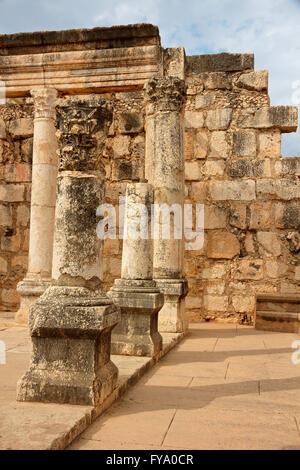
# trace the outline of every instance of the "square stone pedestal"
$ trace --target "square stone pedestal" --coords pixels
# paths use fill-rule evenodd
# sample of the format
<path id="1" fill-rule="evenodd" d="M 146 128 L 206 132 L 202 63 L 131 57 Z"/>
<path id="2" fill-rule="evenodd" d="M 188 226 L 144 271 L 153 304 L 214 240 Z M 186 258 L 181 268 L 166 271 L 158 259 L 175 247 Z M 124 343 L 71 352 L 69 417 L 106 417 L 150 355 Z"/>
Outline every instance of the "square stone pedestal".
<path id="1" fill-rule="evenodd" d="M 188 292 L 188 283 L 186 279 L 155 279 L 157 287 L 164 296 L 164 304 L 159 313 L 158 320 L 158 330 L 162 332 L 175 332 L 177 333 L 186 332 L 188 328 L 188 318 L 185 309 L 185 298 Z"/>
<path id="2" fill-rule="evenodd" d="M 15 320 L 17 324 L 28 326 L 29 309 L 34 305 L 37 300 L 45 291 L 49 287 L 51 283 L 51 278 L 47 279 L 49 280 L 43 279 L 26 278 L 18 283 L 17 287 L 17 291 L 20 295 L 20 306 L 19 310 L 15 313 Z"/>
<path id="3" fill-rule="evenodd" d="M 130 355 L 137 356 L 148 356 L 152 357 L 158 354 L 162 348 L 162 338 L 158 331 L 158 313 L 163 304 L 163 296 L 157 289 L 154 281 L 148 280 L 129 280 L 117 279 L 114 285 L 108 294 L 115 304 L 119 306 L 121 311 L 121 320 L 113 331 L 112 336 L 111 350 L 112 354 Z"/>
<path id="4" fill-rule="evenodd" d="M 33 346 L 33 350 L 30 368 L 20 380 L 17 387 L 17 400 L 22 401 L 50 402 L 97 406 L 117 387 L 118 369 L 110 359 L 110 349 L 111 331 L 120 319 L 119 310 L 109 299 L 98 295 L 91 296 L 87 288 L 50 287 L 40 298 L 30 310 L 29 323 Z"/>

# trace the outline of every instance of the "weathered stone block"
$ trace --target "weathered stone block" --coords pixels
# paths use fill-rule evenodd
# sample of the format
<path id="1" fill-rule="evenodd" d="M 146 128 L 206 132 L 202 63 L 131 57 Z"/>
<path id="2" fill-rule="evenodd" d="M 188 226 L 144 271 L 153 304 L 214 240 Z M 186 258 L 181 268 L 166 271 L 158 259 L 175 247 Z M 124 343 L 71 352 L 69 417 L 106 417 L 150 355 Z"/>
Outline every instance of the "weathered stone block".
<path id="1" fill-rule="evenodd" d="M 3 226 L 11 227 L 12 225 L 12 206 L 10 205 L 0 205 L 0 225 Z"/>
<path id="2" fill-rule="evenodd" d="M 24 185 L 20 184 L 4 184 L 0 185 L 0 201 L 9 202 L 20 202 L 24 200 Z"/>
<path id="3" fill-rule="evenodd" d="M 207 183 L 203 182 L 193 182 L 191 185 L 191 198 L 196 202 L 202 202 L 205 200 L 207 191 Z"/>
<path id="4" fill-rule="evenodd" d="M 189 295 L 188 295 L 185 300 L 185 308 L 188 309 L 200 309 L 202 306 L 203 305 L 202 296 L 193 297 Z"/>
<path id="5" fill-rule="evenodd" d="M 281 132 L 294 132 L 297 130 L 298 118 L 298 108 L 295 106 L 276 106 L 272 107 L 266 107 L 258 110 L 249 108 L 241 112 L 238 122 L 238 126 L 242 128 L 258 128 L 260 129 L 277 128 L 281 130 Z"/>
<path id="6" fill-rule="evenodd" d="M 222 279 L 226 276 L 227 272 L 227 268 L 226 265 L 222 264 L 213 264 L 215 265 L 209 267 L 203 268 L 202 273 L 201 272 L 203 280 L 204 279 Z"/>
<path id="7" fill-rule="evenodd" d="M 189 181 L 198 180 L 199 180 L 202 178 L 201 167 L 197 161 L 186 161 L 185 164 L 185 179 Z"/>
<path id="8" fill-rule="evenodd" d="M 288 179 L 280 179 L 276 180 L 272 179 L 260 179 L 262 180 L 257 180 L 256 184 L 257 192 L 257 196 L 266 198 L 275 199 L 291 200 L 293 199 L 300 198 L 300 187 L 299 182 Z"/>
<path id="9" fill-rule="evenodd" d="M 265 177 L 271 177 L 271 167 L 269 159 L 261 160 L 253 160 L 239 159 L 241 160 L 236 160 L 231 163 L 229 167 L 229 173 L 232 178 L 241 178 L 246 177 L 250 178 Z"/>
<path id="10" fill-rule="evenodd" d="M 113 141 L 113 150 L 114 158 L 116 158 L 116 159 L 121 157 L 128 156 L 130 152 L 129 151 L 130 137 L 126 135 L 120 135 L 116 137 L 115 137 Z"/>
<path id="11" fill-rule="evenodd" d="M 203 298 L 203 305 L 205 309 L 209 311 L 213 311 L 217 312 L 218 311 L 223 312 L 227 311 L 228 307 L 228 297 L 226 296 L 205 295 L 204 295 Z"/>
<path id="12" fill-rule="evenodd" d="M 194 131 L 193 129 L 189 129 L 185 131 L 184 136 L 184 156 L 185 160 L 192 159 L 194 158 Z"/>
<path id="13" fill-rule="evenodd" d="M 113 160 L 112 171 L 112 180 L 116 181 L 129 180 L 138 180 L 143 177 L 143 169 L 139 163 L 139 161 L 129 160 L 123 159 Z"/>
<path id="14" fill-rule="evenodd" d="M 226 226 L 226 209 L 225 209 L 210 205 L 205 205 L 204 212 L 204 228 L 207 229 L 212 229 L 225 228 Z"/>
<path id="15" fill-rule="evenodd" d="M 247 232 L 245 237 L 244 244 L 244 245 L 246 252 L 247 255 L 254 255 L 255 253 L 255 247 L 254 243 L 253 236 L 250 232 Z"/>
<path id="16" fill-rule="evenodd" d="M 245 88 L 249 90 L 258 91 L 268 90 L 268 72 L 267 70 L 263 70 L 261 71 L 257 71 L 246 73 L 241 75 L 237 81 L 237 86 Z"/>
<path id="17" fill-rule="evenodd" d="M 224 109 L 209 110 L 207 113 L 206 124 L 209 130 L 225 130 L 229 127 L 232 117 L 232 109 L 228 108 L 222 108 Z"/>
<path id="18" fill-rule="evenodd" d="M 119 130 L 121 134 L 129 134 L 142 132 L 144 126 L 142 116 L 136 112 L 124 112 L 120 114 L 119 119 Z"/>
<path id="19" fill-rule="evenodd" d="M 198 111 L 186 111 L 184 117 L 184 122 L 185 128 L 193 128 L 197 129 L 203 127 L 204 125 L 204 115 L 202 112 Z"/>
<path id="20" fill-rule="evenodd" d="M 300 157 L 289 157 L 275 162 L 275 169 L 276 175 L 281 176 L 291 175 L 292 176 L 300 176 Z"/>
<path id="21" fill-rule="evenodd" d="M 300 229 L 300 209 L 298 201 L 291 201 L 286 203 L 280 203 L 276 204 L 275 209 L 275 224 L 277 228 L 292 229 Z"/>
<path id="22" fill-rule="evenodd" d="M 250 223 L 249 227 L 251 230 L 262 229 L 268 229 L 270 228 L 271 220 L 272 215 L 271 210 L 272 207 L 270 202 L 263 202 L 259 203 L 259 202 L 251 205 L 250 210 Z"/>
<path id="23" fill-rule="evenodd" d="M 229 78 L 228 74 L 227 74 L 223 72 L 210 72 L 212 73 L 207 73 L 203 74 L 203 79 L 205 88 L 211 90 L 218 89 L 229 90 L 232 88 L 232 84 Z"/>
<path id="24" fill-rule="evenodd" d="M 7 260 L 2 257 L 0 257 L 0 274 L 5 274 L 7 273 L 7 269 L 8 265 Z"/>
<path id="25" fill-rule="evenodd" d="M 222 232 L 210 233 L 208 234 L 207 253 L 207 258 L 222 259 L 231 259 L 240 253 L 240 245 L 238 240 L 235 235 L 229 232 L 223 231 Z"/>
<path id="26" fill-rule="evenodd" d="M 241 313 L 251 313 L 254 311 L 255 305 L 255 296 L 253 295 L 233 295 L 232 298 L 232 303 L 234 308 L 236 312 Z"/>
<path id="27" fill-rule="evenodd" d="M 202 95 L 197 95 L 195 99 L 195 108 L 196 110 L 200 109 L 204 109 L 209 107 L 214 104 L 215 98 L 212 94 L 200 94 Z"/>
<path id="28" fill-rule="evenodd" d="M 2 301 L 9 304 L 15 304 L 19 303 L 20 299 L 20 297 L 16 291 L 15 289 L 3 289 L 2 292 Z"/>
<path id="29" fill-rule="evenodd" d="M 275 256 L 279 256 L 281 253 L 282 249 L 280 241 L 275 233 L 269 232 L 257 232 L 257 239 L 259 243 L 263 248 L 265 250 L 269 253 L 274 255 Z M 264 253 L 263 249 L 261 253 Z"/>
<path id="30" fill-rule="evenodd" d="M 198 55 L 191 56 L 187 56 L 187 63 L 190 71 L 194 74 L 198 74 L 203 72 L 220 71 L 240 71 L 249 69 L 253 71 L 254 65 L 254 54 L 241 54 L 223 53 L 218 54 Z"/>
<path id="31" fill-rule="evenodd" d="M 213 182 L 209 183 L 209 191 L 211 196 L 213 200 L 252 200 L 256 199 L 255 186 L 255 182 L 251 180 L 246 180 L 242 181 L 221 181 Z"/>
<path id="32" fill-rule="evenodd" d="M 229 146 L 226 139 L 226 132 L 222 131 L 215 131 L 211 133 L 211 136 L 209 158 L 227 158 L 229 153 Z"/>
<path id="33" fill-rule="evenodd" d="M 281 154 L 281 131 L 278 129 L 274 129 L 267 131 L 260 131 L 258 135 L 258 158 L 280 158 Z"/>
<path id="34" fill-rule="evenodd" d="M 288 266 L 284 263 L 276 261 L 273 261 L 269 260 L 271 261 L 266 261 L 266 272 L 268 276 L 269 277 L 273 279 L 277 279 L 282 276 L 286 274 L 288 270 Z"/>
<path id="35" fill-rule="evenodd" d="M 12 136 L 16 138 L 21 137 L 25 138 L 26 137 L 32 137 L 33 135 L 33 120 L 28 118 L 22 118 L 11 121 L 9 127 L 9 132 Z"/>
<path id="36" fill-rule="evenodd" d="M 31 182 L 31 165 L 27 163 L 14 163 L 16 164 L 6 165 L 5 170 L 5 180 L 8 182 Z"/>
<path id="37" fill-rule="evenodd" d="M 241 229 L 245 229 L 247 225 L 246 222 L 247 212 L 247 208 L 245 205 L 238 203 L 233 203 L 235 204 L 231 204 L 230 213 L 230 225 Z"/>
<path id="38" fill-rule="evenodd" d="M 241 280 L 258 280 L 263 279 L 263 260 L 259 259 L 255 259 L 247 260 L 249 259 L 245 260 L 239 260 L 237 266 L 237 268 L 234 274 L 234 279 Z"/>
<path id="39" fill-rule="evenodd" d="M 214 294 L 221 295 L 224 293 L 225 287 L 225 282 L 221 281 L 210 281 L 206 283 L 206 292 L 209 294 Z"/>
<path id="40" fill-rule="evenodd" d="M 256 156 L 256 136 L 255 131 L 240 130 L 233 133 L 233 154 L 238 156 L 245 157 L 252 157 L 252 158 Z"/>
<path id="41" fill-rule="evenodd" d="M 205 130 L 200 129 L 196 131 L 194 142 L 194 157 L 198 159 L 202 159 L 206 157 L 207 156 L 208 146 L 208 136 Z"/>
<path id="42" fill-rule="evenodd" d="M 203 166 L 202 171 L 205 176 L 224 176 L 225 164 L 223 160 L 207 160 Z"/>

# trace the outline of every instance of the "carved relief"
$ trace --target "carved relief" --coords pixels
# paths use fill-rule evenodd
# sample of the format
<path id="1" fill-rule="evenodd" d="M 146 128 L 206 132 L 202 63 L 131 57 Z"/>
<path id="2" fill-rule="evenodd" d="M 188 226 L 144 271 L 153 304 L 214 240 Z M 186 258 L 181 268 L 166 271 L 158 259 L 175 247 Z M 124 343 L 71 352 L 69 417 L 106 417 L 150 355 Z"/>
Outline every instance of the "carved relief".
<path id="1" fill-rule="evenodd" d="M 55 117 L 55 106 L 57 95 L 57 90 L 53 88 L 39 88 L 41 89 L 31 90 L 31 94 L 34 100 L 34 115 L 35 119 L 43 118 L 54 119 Z"/>
<path id="2" fill-rule="evenodd" d="M 90 170 L 98 170 L 102 168 L 101 160 L 101 156 L 105 139 L 112 119 L 112 110 L 109 103 L 103 100 L 69 100 L 57 108 L 56 124 L 59 147 L 60 162 L 59 170 L 81 171 Z"/>
<path id="3" fill-rule="evenodd" d="M 154 76 L 144 85 L 145 100 L 147 107 L 147 113 L 150 114 L 159 111 L 180 111 L 185 101 L 186 93 L 186 85 L 184 81 L 176 77 L 163 78 Z"/>

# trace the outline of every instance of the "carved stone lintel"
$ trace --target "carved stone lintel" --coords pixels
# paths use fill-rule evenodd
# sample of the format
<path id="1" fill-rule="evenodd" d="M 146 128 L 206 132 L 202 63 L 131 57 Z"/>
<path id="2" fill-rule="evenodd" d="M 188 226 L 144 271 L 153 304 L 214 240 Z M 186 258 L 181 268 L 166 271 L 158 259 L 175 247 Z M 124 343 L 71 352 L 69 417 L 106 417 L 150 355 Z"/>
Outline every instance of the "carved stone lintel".
<path id="1" fill-rule="evenodd" d="M 60 161 L 59 170 L 79 171 L 98 170 L 101 165 L 100 160 L 102 149 L 112 118 L 112 109 L 109 102 L 99 99 L 94 99 L 88 100 L 75 100 L 69 99 L 64 104 L 57 107 L 57 112 L 56 123 L 59 148 Z"/>
<path id="2" fill-rule="evenodd" d="M 176 111 L 179 113 L 185 101 L 186 93 L 186 85 L 184 81 L 176 77 L 163 78 L 154 76 L 144 85 L 144 92 L 147 114 L 152 114 L 158 111 Z"/>
<path id="3" fill-rule="evenodd" d="M 53 88 L 41 88 L 39 89 L 31 90 L 31 94 L 34 100 L 34 115 L 35 119 L 43 118 L 44 119 L 55 119 L 55 104 L 57 96 L 57 90 Z"/>

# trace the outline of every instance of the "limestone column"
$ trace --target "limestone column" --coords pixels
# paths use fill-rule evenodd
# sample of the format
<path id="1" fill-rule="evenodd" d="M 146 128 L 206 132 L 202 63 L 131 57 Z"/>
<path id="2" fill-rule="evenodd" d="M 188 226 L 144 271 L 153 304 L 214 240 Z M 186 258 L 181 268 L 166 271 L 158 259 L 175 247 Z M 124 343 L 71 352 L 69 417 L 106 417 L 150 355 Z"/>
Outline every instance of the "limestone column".
<path id="1" fill-rule="evenodd" d="M 96 212 L 99 204 L 104 203 L 105 183 L 105 172 L 101 160 L 102 146 L 107 135 L 112 116 L 111 109 L 107 103 L 101 100 L 70 100 L 58 109 L 58 131 L 60 151 L 60 161 L 57 188 L 57 202 L 55 216 L 55 225 L 52 284 L 30 309 L 29 325 L 33 344 L 33 353 L 30 367 L 18 384 L 17 399 L 21 401 L 34 401 L 64 403 L 98 406 L 117 386 L 118 370 L 110 358 L 111 331 L 119 320 L 119 310 L 106 295 L 102 283 L 102 241 L 96 236 L 97 221 Z"/>
<path id="2" fill-rule="evenodd" d="M 153 249 L 151 235 L 151 206 L 153 202 L 153 187 L 149 184 L 141 182 L 128 184 L 126 194 L 124 234 L 122 258 L 122 268 L 121 279 L 117 279 L 109 293 L 115 304 L 121 308 L 121 320 L 113 332 L 111 349 L 113 354 L 119 354 L 141 356 L 156 356 L 162 348 L 162 338 L 158 331 L 158 313 L 163 304 L 163 296 L 156 287 L 153 277 Z M 135 231 L 138 225 L 139 230 Z"/>
<path id="3" fill-rule="evenodd" d="M 183 80 L 173 77 L 166 78 L 154 77 L 146 83 L 144 88 L 146 107 L 146 177 L 154 188 L 154 199 L 159 231 L 154 235 L 153 276 L 159 289 L 164 295 L 164 305 L 159 314 L 159 331 L 166 332 L 183 332 L 187 330 L 188 322 L 184 307 L 187 290 L 187 280 L 183 277 L 184 249 L 183 211 L 184 207 L 184 161 L 183 138 L 183 106 L 185 99 L 185 84 Z M 170 236 L 166 238 L 163 232 L 169 223 L 169 219 L 171 224 Z"/>
<path id="4" fill-rule="evenodd" d="M 58 163 L 56 130 L 54 125 L 55 111 L 55 103 L 58 92 L 52 88 L 42 88 L 31 91 L 34 102 L 34 127 L 31 200 L 30 231 L 29 254 L 28 271 L 23 281 L 19 282 L 17 289 L 21 298 L 20 308 L 16 315 L 16 322 L 27 324 L 29 308 L 50 284 L 51 278 L 53 243 L 54 221 L 56 193 L 57 167 Z"/>

